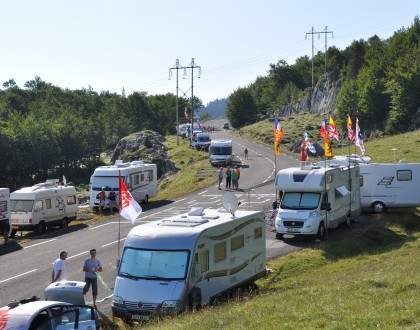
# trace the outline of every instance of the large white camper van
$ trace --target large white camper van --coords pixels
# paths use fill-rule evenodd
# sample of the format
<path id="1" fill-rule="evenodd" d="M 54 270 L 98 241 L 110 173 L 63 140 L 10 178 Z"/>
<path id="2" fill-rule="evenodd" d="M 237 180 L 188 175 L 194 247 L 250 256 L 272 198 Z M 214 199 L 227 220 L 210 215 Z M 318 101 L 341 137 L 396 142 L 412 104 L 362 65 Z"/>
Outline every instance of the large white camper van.
<path id="1" fill-rule="evenodd" d="M 242 290 L 250 289 L 256 279 L 266 275 L 266 253 L 264 212 L 260 211 L 236 211 L 233 216 L 230 212 L 212 209 L 197 208 L 189 213 L 183 214 L 137 226 L 131 230 L 126 238 L 115 284 L 112 307 L 113 315 L 128 320 L 148 320 L 157 316 L 178 314 L 190 307 L 195 308 L 208 304 L 221 295 L 233 292 L 237 294 Z"/>
<path id="2" fill-rule="evenodd" d="M 233 160 L 232 147 L 232 140 L 212 140 L 209 147 L 209 160 L 212 165 L 226 165 L 231 164 Z"/>
<path id="3" fill-rule="evenodd" d="M 76 190 L 74 186 L 64 184 L 60 184 L 58 179 L 50 179 L 45 182 L 37 184 L 31 187 L 26 187 L 12 192 L 10 196 L 11 206 L 11 236 L 15 235 L 17 231 L 34 231 L 40 234 L 44 233 L 47 227 L 54 226 L 67 227 L 70 222 L 76 219 L 76 214 L 78 207 L 78 202 Z"/>
<path id="4" fill-rule="evenodd" d="M 420 207 L 420 163 L 372 163 L 370 164 L 360 164 L 361 186 L 361 205 L 363 209 L 369 209 L 376 213 L 383 213 L 387 208 Z"/>
<path id="5" fill-rule="evenodd" d="M 101 190 L 103 186 L 108 194 L 113 187 L 119 197 L 119 176 L 120 174 L 132 196 L 137 201 L 147 203 L 149 199 L 157 195 L 157 168 L 156 164 L 151 164 L 140 161 L 135 161 L 124 163 L 120 160 L 116 160 L 115 165 L 105 166 L 97 167 L 90 179 L 90 205 L 95 208 L 99 208 L 99 199 L 97 199 L 97 195 Z M 105 207 L 109 207 L 109 201 L 107 198 Z"/>
<path id="6" fill-rule="evenodd" d="M 335 228 L 342 223 L 350 224 L 352 219 L 359 215 L 361 210 L 360 199 L 359 166 L 347 164 L 339 161 L 328 160 L 317 163 L 303 162 L 302 166 L 283 169 L 278 172 L 275 182 L 275 188 L 283 194 L 275 221 L 276 237 L 280 239 L 284 234 L 303 235 L 317 235 L 322 239 L 327 238 L 327 228 Z"/>

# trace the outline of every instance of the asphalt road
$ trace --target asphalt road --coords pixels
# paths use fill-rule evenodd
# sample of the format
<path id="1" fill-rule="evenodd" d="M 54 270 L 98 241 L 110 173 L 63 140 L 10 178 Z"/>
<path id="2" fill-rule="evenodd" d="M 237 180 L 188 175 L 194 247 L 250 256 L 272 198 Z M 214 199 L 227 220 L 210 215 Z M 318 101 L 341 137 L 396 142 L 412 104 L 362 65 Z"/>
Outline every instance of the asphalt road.
<path id="1" fill-rule="evenodd" d="M 116 215 L 108 215 L 98 221 L 50 231 L 43 235 L 23 240 L 18 238 L 11 241 L 8 246 L 0 246 L 0 306 L 4 306 L 11 301 L 36 296 L 43 298 L 45 288 L 50 284 L 51 278 L 52 264 L 62 250 L 69 251 L 66 263 L 68 280 L 83 281 L 84 277 L 82 270 L 84 259 L 89 258 L 89 249 L 97 248 L 97 257 L 101 262 L 104 269 L 102 273 L 103 284 L 99 284 L 98 307 L 103 317 L 111 315 L 112 288 L 116 277 L 116 262 L 124 243 L 124 239 L 133 226 L 130 222 Z M 231 135 L 231 130 L 222 129 L 224 120 L 214 120 L 205 124 L 216 127 L 216 132 L 211 133 L 211 139 L 226 138 L 232 139 L 236 162 L 241 166 L 241 176 L 239 182 L 239 191 L 235 191 L 236 198 L 241 202 L 240 209 L 263 210 L 268 213 L 275 198 L 274 182 L 275 172 L 282 168 L 299 165 L 298 156 L 284 153 L 275 157 L 271 148 Z M 143 211 L 135 225 L 189 211 L 194 206 L 206 207 L 218 209 L 222 206 L 221 197 L 224 190 L 218 190 L 216 184 L 178 199 L 143 205 Z M 274 232 L 267 225 L 267 258 L 271 259 L 314 243 L 305 239 L 292 239 L 276 240 Z M 245 160 L 243 152 L 246 146 L 249 151 L 249 159 Z M 86 296 L 86 303 L 91 303 L 91 291 Z"/>

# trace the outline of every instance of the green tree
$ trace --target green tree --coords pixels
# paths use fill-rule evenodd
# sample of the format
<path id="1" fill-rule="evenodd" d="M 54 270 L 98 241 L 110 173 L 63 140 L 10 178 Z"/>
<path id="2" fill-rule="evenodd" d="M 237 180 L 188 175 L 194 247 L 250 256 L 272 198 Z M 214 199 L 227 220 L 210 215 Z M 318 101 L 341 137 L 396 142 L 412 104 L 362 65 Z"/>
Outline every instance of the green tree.
<path id="1" fill-rule="evenodd" d="M 226 111 L 226 115 L 233 127 L 239 128 L 245 125 L 249 124 L 254 123 L 257 117 L 257 108 L 251 93 L 248 88 L 239 88 L 229 95 L 227 103 Z"/>

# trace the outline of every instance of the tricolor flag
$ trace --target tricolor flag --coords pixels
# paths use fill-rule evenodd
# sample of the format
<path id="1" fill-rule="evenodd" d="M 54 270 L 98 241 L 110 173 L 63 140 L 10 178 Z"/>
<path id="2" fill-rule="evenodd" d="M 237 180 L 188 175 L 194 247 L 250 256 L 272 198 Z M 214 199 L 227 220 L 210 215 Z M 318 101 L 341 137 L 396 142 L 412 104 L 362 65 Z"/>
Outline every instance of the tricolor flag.
<path id="1" fill-rule="evenodd" d="M 189 117 L 187 107 L 185 107 L 184 114 L 187 121 L 189 120 Z"/>
<path id="2" fill-rule="evenodd" d="M 324 140 L 325 142 L 327 138 L 326 129 L 326 123 L 325 119 L 324 119 L 320 129 L 320 134 Z"/>
<path id="3" fill-rule="evenodd" d="M 280 153 L 280 143 L 283 133 L 283 131 L 280 123 L 277 117 L 278 116 L 275 116 L 274 123 L 274 151 L 276 155 L 279 155 Z"/>
<path id="4" fill-rule="evenodd" d="M 338 141 L 339 139 L 339 138 L 335 123 L 334 122 L 332 116 L 330 116 L 329 123 L 329 137 L 330 137 Z"/>
<path id="5" fill-rule="evenodd" d="M 121 176 L 119 172 L 119 197 L 120 215 L 131 222 L 134 226 L 135 221 L 142 211 L 142 209 L 135 199 L 133 199 L 131 195 L 123 181 Z"/>
<path id="6" fill-rule="evenodd" d="M 348 133 L 348 137 L 350 141 L 355 142 L 355 135 L 354 131 L 352 127 L 352 122 L 349 114 L 348 116 L 347 125 Z"/>
<path id="7" fill-rule="evenodd" d="M 360 130 L 358 118 L 356 118 L 356 128 L 355 141 L 355 145 L 359 146 L 360 149 L 363 157 L 364 154 L 365 152 L 364 142 L 363 144 L 363 138 Z"/>

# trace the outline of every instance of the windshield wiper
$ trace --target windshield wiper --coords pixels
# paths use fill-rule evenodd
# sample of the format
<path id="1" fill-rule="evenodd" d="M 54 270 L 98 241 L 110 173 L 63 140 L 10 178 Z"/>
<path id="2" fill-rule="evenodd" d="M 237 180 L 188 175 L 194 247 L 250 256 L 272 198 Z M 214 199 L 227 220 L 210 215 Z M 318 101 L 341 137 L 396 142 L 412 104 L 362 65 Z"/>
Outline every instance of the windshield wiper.
<path id="1" fill-rule="evenodd" d="M 139 280 L 139 278 L 133 275 L 126 272 L 121 272 L 120 275 L 121 275 L 128 278 L 135 280 Z"/>

